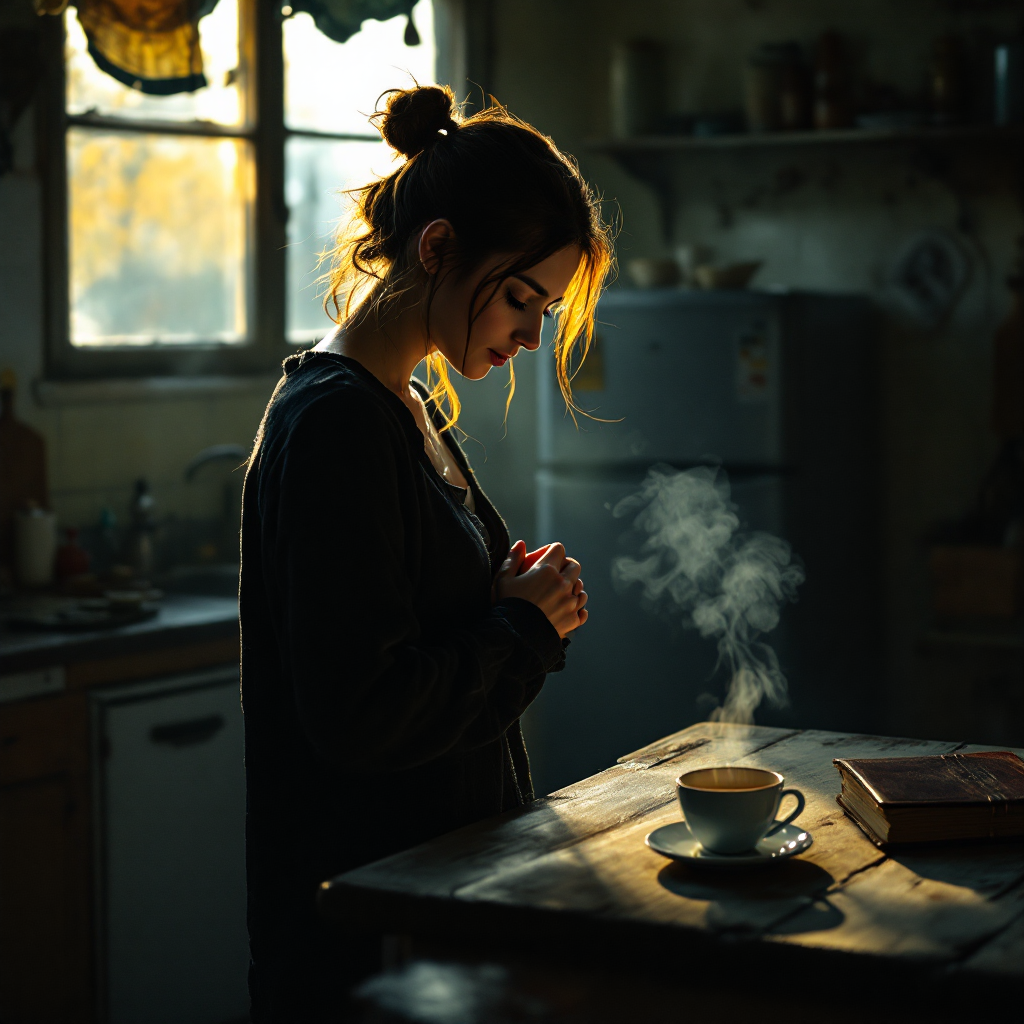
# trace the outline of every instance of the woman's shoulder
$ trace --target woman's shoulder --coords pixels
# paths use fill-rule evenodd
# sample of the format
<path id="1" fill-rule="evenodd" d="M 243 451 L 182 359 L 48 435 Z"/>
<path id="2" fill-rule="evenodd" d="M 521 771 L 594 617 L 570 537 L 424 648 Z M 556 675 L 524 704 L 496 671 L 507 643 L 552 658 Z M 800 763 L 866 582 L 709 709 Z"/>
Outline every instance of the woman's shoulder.
<path id="1" fill-rule="evenodd" d="M 309 350 L 288 357 L 283 364 L 284 373 L 267 408 L 262 432 L 264 444 L 282 441 L 298 432 L 324 432 L 324 440 L 355 432 L 367 438 L 393 434 L 396 440 L 407 436 L 409 427 L 418 434 L 414 423 L 404 424 L 402 413 L 411 420 L 411 416 L 397 397 L 393 395 L 368 371 L 350 358 L 329 352 Z"/>

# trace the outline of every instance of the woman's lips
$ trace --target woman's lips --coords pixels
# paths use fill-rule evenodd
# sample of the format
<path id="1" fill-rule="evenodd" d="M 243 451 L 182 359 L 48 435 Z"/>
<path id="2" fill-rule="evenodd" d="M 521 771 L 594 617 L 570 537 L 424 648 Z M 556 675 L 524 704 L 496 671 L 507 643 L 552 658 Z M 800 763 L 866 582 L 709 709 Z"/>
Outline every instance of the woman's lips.
<path id="1" fill-rule="evenodd" d="M 508 360 L 509 356 L 499 353 L 492 349 L 488 349 L 488 352 L 492 365 L 496 367 L 502 367 Z"/>

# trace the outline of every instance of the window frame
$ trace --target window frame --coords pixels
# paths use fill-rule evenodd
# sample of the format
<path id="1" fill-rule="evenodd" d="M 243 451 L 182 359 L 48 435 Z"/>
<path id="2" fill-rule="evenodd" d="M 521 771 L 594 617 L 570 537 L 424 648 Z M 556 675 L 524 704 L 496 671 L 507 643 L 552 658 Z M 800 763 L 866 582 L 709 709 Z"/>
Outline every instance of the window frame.
<path id="1" fill-rule="evenodd" d="M 244 71 L 246 118 L 241 126 L 223 126 L 210 123 L 134 120 L 90 114 L 72 115 L 66 110 L 65 29 L 63 16 L 42 18 L 43 79 L 37 110 L 37 135 L 43 191 L 44 280 L 44 363 L 48 380 L 263 374 L 277 369 L 283 359 L 297 348 L 286 339 L 287 233 L 288 210 L 285 198 L 285 150 L 288 137 L 346 141 L 379 141 L 377 135 L 323 132 L 288 128 L 285 123 L 283 31 L 284 16 L 278 5 L 257 0 L 239 0 L 239 61 Z M 133 133 L 243 139 L 252 143 L 255 174 L 255 199 L 251 224 L 247 342 L 235 345 L 200 343 L 177 346 L 86 348 L 72 346 L 70 334 L 70 294 L 67 131 L 78 126 Z"/>

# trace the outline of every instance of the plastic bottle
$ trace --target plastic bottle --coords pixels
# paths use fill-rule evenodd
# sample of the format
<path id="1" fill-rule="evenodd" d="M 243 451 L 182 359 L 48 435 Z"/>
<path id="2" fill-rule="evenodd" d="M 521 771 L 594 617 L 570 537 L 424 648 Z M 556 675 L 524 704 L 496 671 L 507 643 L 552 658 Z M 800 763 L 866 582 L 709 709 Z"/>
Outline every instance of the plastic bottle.
<path id="1" fill-rule="evenodd" d="M 148 482 L 141 478 L 136 481 L 135 492 L 131 508 L 132 530 L 132 566 L 137 577 L 141 580 L 148 580 L 154 567 L 154 535 L 156 527 L 155 512 L 155 503 Z"/>

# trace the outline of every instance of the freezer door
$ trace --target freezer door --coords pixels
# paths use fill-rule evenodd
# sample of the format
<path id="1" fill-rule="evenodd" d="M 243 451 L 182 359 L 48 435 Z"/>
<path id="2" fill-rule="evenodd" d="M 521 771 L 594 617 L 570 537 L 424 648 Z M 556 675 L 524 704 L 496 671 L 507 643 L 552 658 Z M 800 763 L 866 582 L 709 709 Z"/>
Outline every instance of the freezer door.
<path id="1" fill-rule="evenodd" d="M 592 619 L 573 635 L 564 671 L 549 676 L 541 693 L 523 719 L 536 793 L 548 793 L 608 768 L 622 755 L 705 718 L 725 694 L 725 675 L 716 671 L 716 644 L 683 627 L 681 616 L 662 615 L 643 609 L 638 592 L 618 593 L 610 575 L 613 557 L 630 549 L 629 521 L 611 515 L 617 503 L 637 490 L 642 477 L 584 477 L 541 471 L 538 476 L 539 506 L 538 537 L 564 542 L 568 554 L 580 561 Z M 766 475 L 733 480 L 732 495 L 743 521 L 752 528 L 782 534 L 784 489 L 780 477 Z"/>
<path id="2" fill-rule="evenodd" d="M 237 668 L 109 691 L 96 697 L 94 711 L 99 821 L 101 986 L 108 1024 L 213 1024 L 246 1019 L 248 952 L 244 849 L 245 787 L 238 673 Z"/>
<path id="3" fill-rule="evenodd" d="M 609 294 L 599 302 L 595 347 L 574 381 L 574 396 L 579 407 L 609 423 L 581 417 L 578 431 L 555 382 L 551 346 L 545 346 L 540 366 L 539 462 L 573 466 L 660 461 L 694 463 L 716 460 L 743 466 L 777 466 L 783 461 L 781 307 L 779 297 L 754 293 L 622 292 Z"/>

